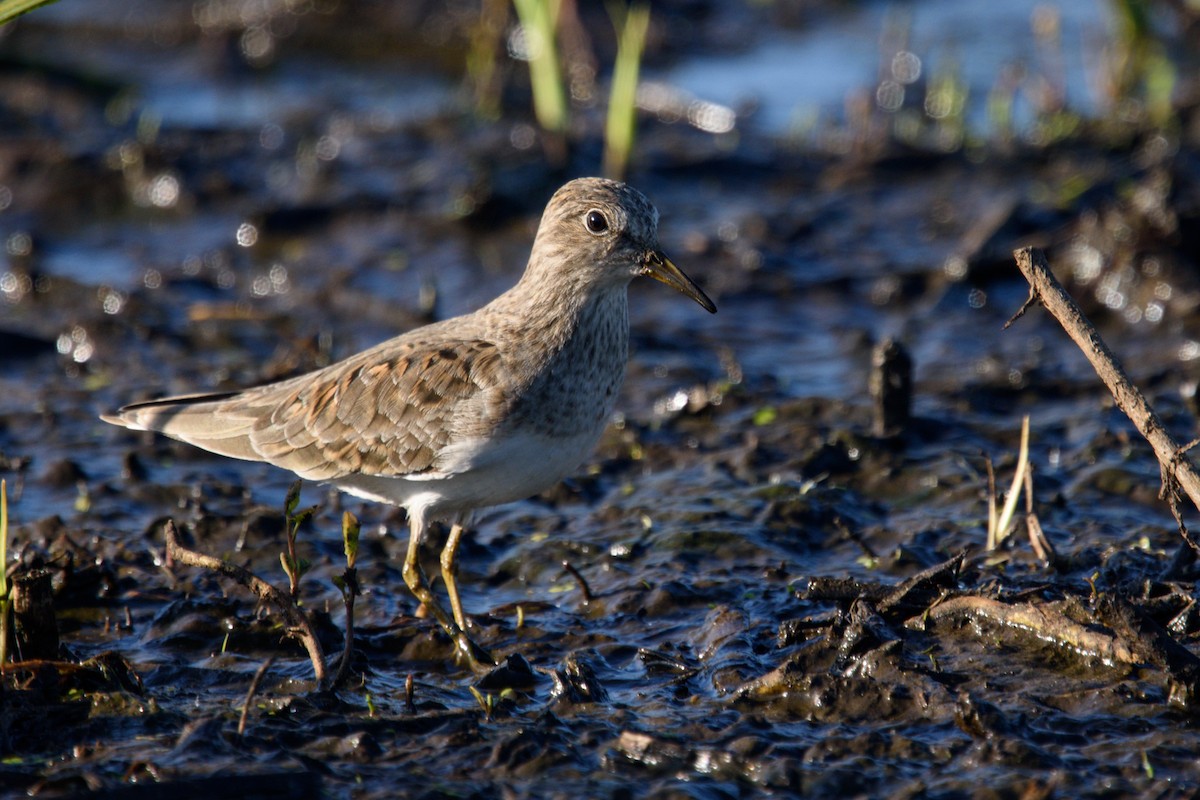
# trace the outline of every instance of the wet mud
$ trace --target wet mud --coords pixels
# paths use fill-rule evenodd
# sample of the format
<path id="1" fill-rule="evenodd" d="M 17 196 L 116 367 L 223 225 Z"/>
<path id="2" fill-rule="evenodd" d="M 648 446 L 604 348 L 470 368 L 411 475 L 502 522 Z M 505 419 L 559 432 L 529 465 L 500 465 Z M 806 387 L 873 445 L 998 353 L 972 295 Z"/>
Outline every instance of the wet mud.
<path id="1" fill-rule="evenodd" d="M 96 415 L 138 398 L 249 385 L 315 368 L 417 325 L 478 307 L 518 279 L 543 202 L 566 177 L 599 171 L 603 117 L 595 104 L 579 115 L 566 166 L 548 168 L 517 61 L 503 60 L 499 119 L 477 116 L 461 68 L 479 9 L 401 4 L 364 13 L 336 3 L 247 5 L 151 3 L 86 16 L 56 5 L 0 33 L 0 474 L 9 488 L 9 575 L 47 575 L 58 641 L 36 657 L 15 652 L 0 685 L 0 790 L 6 795 L 336 797 L 734 797 L 766 795 L 933 797 L 1187 797 L 1199 792 L 1196 574 L 1160 489 L 1159 464 L 1056 323 L 1036 307 L 1003 331 L 1029 292 L 1010 255 L 1021 244 L 1040 248 L 1180 441 L 1195 438 L 1200 187 L 1200 91 L 1183 55 L 1170 120 L 1132 113 L 1079 119 L 1060 137 L 991 138 L 945 149 L 931 121 L 927 137 L 898 137 L 881 111 L 804 145 L 755 131 L 752 116 L 732 133 L 712 133 L 675 119 L 644 117 L 629 179 L 657 203 L 663 247 L 719 305 L 713 318 L 655 283 L 631 289 L 632 356 L 618 417 L 578 474 L 540 496 L 478 514 L 460 550 L 458 582 L 476 639 L 502 662 L 484 675 L 456 663 L 453 643 L 415 605 L 399 572 L 408 533 L 403 513 L 304 484 L 301 505 L 319 507 L 299 531 L 300 605 L 334 670 L 344 644 L 342 512 L 362 522 L 350 680 L 318 689 L 310 660 L 275 609 L 225 577 L 168 560 L 163 526 L 172 519 L 187 547 L 243 566 L 286 592 L 284 503 L 292 476 L 102 424 Z M 705 3 L 664 6 L 649 70 L 705 46 L 731 49 L 721 26 L 743 10 Z M 1023 416 L 1030 417 L 1033 508 L 1019 503 L 1011 536 L 987 549 L 989 477 L 1001 505 L 1013 480 Z M 801 26 L 791 10 L 772 8 L 754 19 Z M 889 386 L 900 394 L 881 421 L 876 399 Z M 887 341 L 894 373 L 871 377 Z M 1032 546 L 1028 521 L 1036 519 L 1050 550 Z M 595 35 L 597 59 L 611 60 L 611 40 Z M 424 556 L 435 575 L 440 530 Z M 692 45 L 671 36 L 671 23 L 688 26 Z M 902 348 L 913 366 L 907 401 Z"/>

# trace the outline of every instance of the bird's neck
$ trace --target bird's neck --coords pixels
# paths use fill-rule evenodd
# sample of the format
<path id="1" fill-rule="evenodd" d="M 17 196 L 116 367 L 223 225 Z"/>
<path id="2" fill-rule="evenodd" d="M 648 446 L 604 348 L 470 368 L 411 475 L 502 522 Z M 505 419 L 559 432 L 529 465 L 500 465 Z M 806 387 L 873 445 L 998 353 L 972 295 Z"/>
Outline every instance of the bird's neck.
<path id="1" fill-rule="evenodd" d="M 523 373 L 526 390 L 521 395 L 523 408 L 514 410 L 518 416 L 531 415 L 547 433 L 562 436 L 602 430 L 612 412 L 625 371 L 629 334 L 627 286 L 614 286 L 592 291 L 577 292 L 568 297 L 544 297 L 539 294 L 519 296 L 520 310 L 508 315 L 508 302 L 496 301 L 515 326 L 511 339 L 524 341 L 520 353 L 511 353 L 510 365 Z"/>
<path id="2" fill-rule="evenodd" d="M 489 304 L 489 309 L 504 319 L 514 335 L 519 335 L 518 341 L 538 341 L 546 349 L 545 356 L 550 357 L 554 352 L 584 345 L 574 339 L 603 335 L 619 342 L 623 352 L 628 335 L 628 313 L 627 284 L 591 286 L 583 281 L 564 280 L 564 274 L 547 275 L 536 269 L 527 269 L 517 284 Z M 533 356 L 531 364 L 541 360 Z"/>

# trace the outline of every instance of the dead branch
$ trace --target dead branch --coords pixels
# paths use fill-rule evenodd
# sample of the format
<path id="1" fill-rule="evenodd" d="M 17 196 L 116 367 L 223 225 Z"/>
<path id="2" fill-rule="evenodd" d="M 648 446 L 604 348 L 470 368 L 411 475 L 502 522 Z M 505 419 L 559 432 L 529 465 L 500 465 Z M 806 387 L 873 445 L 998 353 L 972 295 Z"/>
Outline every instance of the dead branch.
<path id="1" fill-rule="evenodd" d="M 1200 545 L 1182 523 L 1174 497 L 1180 488 L 1200 510 L 1200 476 L 1181 447 L 1167 432 L 1160 418 L 1139 390 L 1132 383 L 1118 361 L 1077 305 L 1053 275 L 1041 250 L 1027 247 L 1013 251 L 1016 263 L 1031 287 L 1030 301 L 1036 298 L 1059 322 L 1088 359 L 1113 396 L 1117 406 L 1122 410 L 1152 447 L 1160 464 L 1164 479 L 1163 496 L 1173 507 L 1183 540 L 1200 555 Z M 1028 301 L 1009 324 L 1029 306 Z"/>
<path id="2" fill-rule="evenodd" d="M 212 570 L 246 587 L 261 599 L 270 603 L 280 612 L 286 621 L 288 634 L 299 639 L 307 651 L 312 662 L 318 689 L 326 686 L 327 674 L 324 655 L 318 638 L 309 619 L 289 598 L 273 586 L 242 567 L 217 558 L 186 549 L 179 544 L 177 531 L 173 520 L 168 520 L 165 527 L 165 536 L 168 554 L 170 558 L 186 565 Z"/>

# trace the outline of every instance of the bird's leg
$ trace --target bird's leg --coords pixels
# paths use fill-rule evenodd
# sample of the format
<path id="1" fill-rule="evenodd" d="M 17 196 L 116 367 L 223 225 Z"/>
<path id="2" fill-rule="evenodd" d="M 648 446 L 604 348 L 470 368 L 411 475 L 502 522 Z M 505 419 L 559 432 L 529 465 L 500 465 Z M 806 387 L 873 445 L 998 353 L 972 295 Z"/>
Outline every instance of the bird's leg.
<path id="1" fill-rule="evenodd" d="M 466 657 L 471 667 L 476 671 L 485 670 L 496 663 L 491 654 L 473 641 L 467 633 L 466 619 L 463 612 L 456 584 L 457 551 L 463 531 L 462 523 L 455 522 L 452 526 L 441 554 L 440 563 L 458 633 L 454 638 L 461 654 Z"/>
<path id="2" fill-rule="evenodd" d="M 459 628 L 466 632 L 468 626 L 463 612 L 459 595 L 456 584 L 457 551 L 463 531 L 462 524 L 456 523 L 452 526 L 441 554 L 440 561 L 443 579 L 445 583 L 454 619 Z"/>
<path id="3" fill-rule="evenodd" d="M 465 629 L 450 618 L 435 600 L 419 565 L 419 551 L 424 529 L 424 520 L 418 515 L 410 513 L 410 536 L 402 573 L 404 579 L 411 592 L 432 614 L 444 631 L 454 640 L 457 650 L 474 671 L 483 671 L 496 663 L 488 652 L 477 644 L 466 634 Z M 451 595 L 456 617 L 461 618 L 461 609 L 458 604 L 457 592 L 452 581 L 447 585 L 453 588 Z M 456 525 L 450 533 L 456 548 L 462 529 Z M 453 568 L 453 551 L 450 560 Z"/>
<path id="4" fill-rule="evenodd" d="M 423 521 L 418 515 L 410 514 L 410 537 L 402 571 L 402 575 L 408 587 L 414 596 L 430 611 L 441 626 L 449 634 L 454 637 L 455 627 L 434 598 L 419 564 L 419 552 L 424 526 Z"/>

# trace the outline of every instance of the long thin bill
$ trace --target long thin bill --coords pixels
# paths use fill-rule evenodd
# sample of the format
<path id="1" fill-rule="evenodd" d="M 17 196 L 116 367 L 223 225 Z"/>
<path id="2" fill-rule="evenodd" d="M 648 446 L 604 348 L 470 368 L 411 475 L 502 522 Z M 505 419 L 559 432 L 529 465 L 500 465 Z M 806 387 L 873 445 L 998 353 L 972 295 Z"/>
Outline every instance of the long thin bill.
<path id="1" fill-rule="evenodd" d="M 647 253 L 643 266 L 642 274 L 649 276 L 675 289 L 693 300 L 711 313 L 716 313 L 717 309 L 714 303 L 697 285 L 660 251 L 655 250 Z"/>

